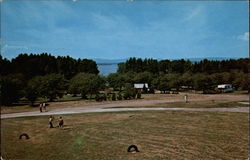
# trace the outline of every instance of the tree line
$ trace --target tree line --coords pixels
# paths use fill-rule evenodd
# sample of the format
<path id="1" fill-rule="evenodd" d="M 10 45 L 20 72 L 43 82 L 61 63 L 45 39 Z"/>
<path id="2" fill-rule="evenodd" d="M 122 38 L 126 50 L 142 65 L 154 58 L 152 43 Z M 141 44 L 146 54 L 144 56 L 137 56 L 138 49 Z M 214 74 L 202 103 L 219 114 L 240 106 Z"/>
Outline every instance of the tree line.
<path id="1" fill-rule="evenodd" d="M 137 73 L 144 72 L 146 71 L 155 74 L 173 73 L 182 74 L 187 72 L 192 73 L 204 73 L 211 74 L 216 73 L 229 72 L 232 70 L 239 70 L 245 73 L 248 73 L 248 65 L 250 61 L 249 58 L 233 59 L 218 61 L 220 60 L 210 60 L 206 59 L 196 62 L 192 62 L 189 60 L 179 59 L 181 60 L 160 60 L 160 61 L 153 59 L 146 59 L 136 58 L 132 57 L 134 58 L 129 58 L 126 62 L 118 64 L 118 73 L 134 72 Z"/>
<path id="2" fill-rule="evenodd" d="M 187 60 L 163 60 L 159 61 L 152 59 L 129 58 L 126 62 L 119 64 L 118 71 L 110 74 L 106 77 L 98 75 L 99 72 L 95 61 L 87 59 L 74 59 L 68 56 L 64 57 L 60 56 L 56 57 L 46 53 L 36 55 L 34 54 L 22 54 L 11 60 L 3 59 L 0 55 L 0 61 L 1 75 L 0 79 L 1 95 L 1 105 L 11 105 L 23 98 L 29 100 L 33 106 L 38 98 L 43 98 L 52 101 L 62 97 L 66 94 L 79 95 L 84 99 L 94 98 L 99 101 L 109 99 L 116 100 L 136 98 L 142 97 L 133 87 L 133 83 L 148 83 L 150 89 L 144 91 L 154 93 L 155 89 L 159 90 L 164 93 L 174 90 L 178 91 L 185 89 L 190 89 L 201 90 L 205 93 L 211 93 L 217 84 L 230 83 L 237 89 L 248 90 L 248 71 L 249 59 L 214 61 L 205 60 L 193 63 Z M 99 92 L 106 90 L 107 95 Z M 117 92 L 110 92 L 111 88 Z"/>
<path id="3" fill-rule="evenodd" d="M 197 62 L 192 62 L 188 60 L 180 59 L 182 60 L 162 60 L 134 58 L 129 58 L 126 62 L 118 64 L 118 72 L 114 74 L 110 74 L 108 78 L 110 85 L 116 88 L 122 88 L 125 83 L 148 83 L 151 92 L 157 89 L 163 92 L 169 91 L 173 89 L 178 91 L 182 89 L 190 89 L 201 90 L 205 93 L 211 93 L 216 92 L 214 90 L 218 84 L 223 84 L 228 83 L 233 84 L 235 89 L 244 90 L 249 90 L 249 83 L 248 71 L 250 59 L 249 58 L 233 59 L 219 61 L 215 60 L 209 60 L 205 59 L 201 61 Z"/>
<path id="4" fill-rule="evenodd" d="M 20 54 L 15 58 L 11 60 L 9 60 L 5 58 L 3 59 L 1 55 L 0 57 L 0 61 L 1 75 L 18 74 L 22 74 L 26 80 L 30 79 L 36 76 L 43 76 L 47 74 L 52 74 L 52 73 L 64 75 L 65 79 L 70 79 L 78 73 L 83 72 L 87 73 L 98 74 L 99 73 L 96 62 L 92 60 L 88 59 L 73 59 L 72 57 L 66 56 L 60 56 L 56 57 L 51 55 L 47 53 L 43 53 L 41 54 Z"/>
<path id="5" fill-rule="evenodd" d="M 99 71 L 97 65 L 95 61 L 88 59 L 74 59 L 68 56 L 60 56 L 56 57 L 46 53 L 40 54 L 19 54 L 15 59 L 9 60 L 0 56 L 0 71 L 1 75 L 0 79 L 1 95 L 1 105 L 10 105 L 15 102 L 18 102 L 19 99 L 24 97 L 31 101 L 32 105 L 38 97 L 46 98 L 51 101 L 58 97 L 62 97 L 66 92 L 69 85 L 70 80 L 79 73 L 83 73 L 90 74 L 94 76 L 98 76 Z"/>

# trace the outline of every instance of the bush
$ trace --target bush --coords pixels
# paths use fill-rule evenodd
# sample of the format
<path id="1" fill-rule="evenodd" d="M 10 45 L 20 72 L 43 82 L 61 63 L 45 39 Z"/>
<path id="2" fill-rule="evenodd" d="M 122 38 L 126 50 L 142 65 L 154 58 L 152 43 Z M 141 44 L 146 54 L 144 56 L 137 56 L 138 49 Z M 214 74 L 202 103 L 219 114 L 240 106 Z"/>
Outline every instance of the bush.
<path id="1" fill-rule="evenodd" d="M 137 99 L 140 99 L 141 97 L 141 93 L 139 91 L 137 94 Z"/>
<path id="2" fill-rule="evenodd" d="M 98 94 L 96 94 L 95 99 L 97 101 L 102 101 L 102 97 Z"/>
<path id="3" fill-rule="evenodd" d="M 125 92 L 123 95 L 123 97 L 125 100 L 130 99 L 130 96 L 128 92 Z"/>
<path id="4" fill-rule="evenodd" d="M 104 101 L 107 101 L 107 97 L 106 94 L 102 94 L 104 95 L 102 97 Z"/>
<path id="5" fill-rule="evenodd" d="M 117 99 L 120 100 L 122 100 L 122 96 L 121 93 L 118 93 Z"/>
<path id="6" fill-rule="evenodd" d="M 112 95 L 112 101 L 116 101 L 116 94 L 114 92 Z"/>

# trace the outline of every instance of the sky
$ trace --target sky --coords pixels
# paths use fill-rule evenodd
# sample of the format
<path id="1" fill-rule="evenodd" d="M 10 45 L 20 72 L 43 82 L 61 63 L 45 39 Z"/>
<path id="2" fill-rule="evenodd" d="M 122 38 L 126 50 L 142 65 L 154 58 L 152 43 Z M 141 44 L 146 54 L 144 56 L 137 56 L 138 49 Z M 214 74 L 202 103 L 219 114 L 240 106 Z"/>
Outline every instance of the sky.
<path id="1" fill-rule="evenodd" d="M 46 52 L 56 56 L 64 56 L 68 55 L 74 58 L 86 58 L 119 59 L 131 57 L 171 59 L 190 58 L 217 57 L 235 57 L 240 58 L 249 57 L 249 10 L 247 1 L 178 1 L 162 0 L 163 1 L 124 0 L 97 1 L 79 0 L 0 0 L 1 10 L 1 55 L 5 58 L 11 59 L 16 57 L 19 53 L 37 54 Z"/>

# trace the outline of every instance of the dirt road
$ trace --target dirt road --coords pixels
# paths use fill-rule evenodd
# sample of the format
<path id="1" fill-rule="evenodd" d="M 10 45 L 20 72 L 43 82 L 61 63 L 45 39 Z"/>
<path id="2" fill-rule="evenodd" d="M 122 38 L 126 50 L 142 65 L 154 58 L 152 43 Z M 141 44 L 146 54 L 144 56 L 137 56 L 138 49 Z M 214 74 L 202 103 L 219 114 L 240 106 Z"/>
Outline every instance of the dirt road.
<path id="1" fill-rule="evenodd" d="M 185 100 L 179 98 L 174 98 L 170 99 L 170 98 L 159 99 L 155 100 L 149 99 L 134 101 L 123 101 L 111 103 L 103 104 L 103 103 L 92 105 L 94 104 L 75 107 L 69 107 L 71 106 L 60 108 L 51 108 L 48 112 L 44 112 L 40 113 L 39 111 L 34 111 L 17 113 L 5 114 L 1 114 L 1 119 L 7 118 L 22 117 L 31 116 L 52 115 L 72 114 L 81 113 L 85 113 L 106 112 L 111 112 L 132 111 L 161 110 L 169 110 L 180 111 L 178 110 L 187 111 L 219 111 L 236 112 L 240 112 L 249 113 L 249 107 L 244 107 L 222 108 L 162 108 L 156 107 L 152 108 L 146 107 L 148 108 L 137 108 L 134 106 L 147 106 L 154 105 L 162 103 L 175 102 L 180 102 Z M 190 100 L 195 101 L 216 100 L 220 99 L 221 100 L 236 99 L 234 95 L 230 96 L 226 95 L 218 97 L 218 96 L 209 95 L 205 97 L 193 98 L 190 95 Z M 237 100 L 247 100 L 247 96 L 242 97 L 241 95 L 241 98 L 237 97 Z M 133 107 L 134 108 L 130 108 L 128 107 Z M 123 108 L 118 108 L 121 107 Z"/>

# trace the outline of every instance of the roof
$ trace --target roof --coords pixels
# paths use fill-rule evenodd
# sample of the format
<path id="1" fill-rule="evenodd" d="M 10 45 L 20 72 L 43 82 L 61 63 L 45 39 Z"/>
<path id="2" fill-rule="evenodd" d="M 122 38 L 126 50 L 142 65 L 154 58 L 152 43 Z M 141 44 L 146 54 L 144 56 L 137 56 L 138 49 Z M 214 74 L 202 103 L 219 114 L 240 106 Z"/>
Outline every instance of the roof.
<path id="1" fill-rule="evenodd" d="M 232 87 L 232 85 L 230 84 L 221 84 L 216 87 L 221 88 L 226 88 L 228 85 L 228 87 Z"/>
<path id="2" fill-rule="evenodd" d="M 144 85 L 145 85 L 146 88 L 148 88 L 148 84 L 146 83 L 136 83 L 138 84 L 134 84 L 134 88 L 141 89 L 143 89 Z"/>

